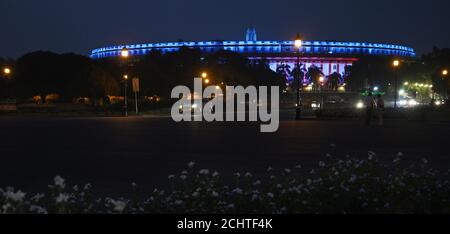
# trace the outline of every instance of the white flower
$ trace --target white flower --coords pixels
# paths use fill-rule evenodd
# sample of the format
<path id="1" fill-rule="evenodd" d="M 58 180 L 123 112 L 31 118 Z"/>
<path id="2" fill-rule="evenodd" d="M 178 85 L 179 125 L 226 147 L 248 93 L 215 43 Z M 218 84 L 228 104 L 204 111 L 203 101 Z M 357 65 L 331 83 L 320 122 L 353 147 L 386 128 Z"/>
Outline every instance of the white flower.
<path id="1" fill-rule="evenodd" d="M 186 180 L 187 178 L 187 176 L 185 175 L 181 175 L 180 178 L 182 180 Z"/>
<path id="2" fill-rule="evenodd" d="M 169 175 L 168 178 L 170 180 L 174 179 L 175 177 L 175 175 Z"/>
<path id="3" fill-rule="evenodd" d="M 303 166 L 299 164 L 294 168 L 299 169 L 303 168 L 301 167 Z"/>
<path id="4" fill-rule="evenodd" d="M 367 191 L 363 188 L 362 188 L 358 191 L 361 193 L 365 193 Z"/>
<path id="5" fill-rule="evenodd" d="M 20 190 L 16 192 L 8 190 L 9 191 L 4 192 L 3 194 L 5 197 L 6 198 L 16 202 L 20 202 L 23 201 L 24 198 L 26 194 L 21 191 Z"/>
<path id="6" fill-rule="evenodd" d="M 114 206 L 113 210 L 116 212 L 122 213 L 124 210 L 126 206 L 126 203 L 123 201 L 118 201 L 120 200 L 116 201 L 111 199 L 110 202 Z"/>
<path id="7" fill-rule="evenodd" d="M 326 166 L 325 162 L 321 161 L 319 163 L 320 168 L 321 167 L 325 167 Z"/>
<path id="8" fill-rule="evenodd" d="M 225 207 L 228 209 L 234 209 L 235 207 L 235 205 L 233 204 L 229 204 L 229 205 Z"/>
<path id="9" fill-rule="evenodd" d="M 91 184 L 86 184 L 83 189 L 84 190 L 88 190 L 92 187 Z"/>
<path id="10" fill-rule="evenodd" d="M 68 197 L 70 196 L 64 193 L 60 193 L 55 199 L 56 203 L 63 203 L 68 201 L 70 197 Z"/>
<path id="11" fill-rule="evenodd" d="M 216 170 L 212 175 L 214 177 L 220 176 L 219 175 L 219 174 Z"/>
<path id="12" fill-rule="evenodd" d="M 394 159 L 393 162 L 393 163 L 397 163 L 401 161 L 402 160 L 398 157 Z"/>
<path id="13" fill-rule="evenodd" d="M 239 172 L 233 174 L 237 177 L 240 177 L 241 176 Z"/>
<path id="14" fill-rule="evenodd" d="M 356 181 L 357 177 L 356 175 L 352 175 L 350 179 L 347 181 L 350 183 L 352 183 Z"/>
<path id="15" fill-rule="evenodd" d="M 195 165 L 195 163 L 193 162 L 189 162 L 188 165 L 189 168 L 193 168 Z"/>
<path id="16" fill-rule="evenodd" d="M 254 186 L 258 186 L 261 185 L 261 181 L 259 180 L 255 181 L 253 184 Z"/>
<path id="17" fill-rule="evenodd" d="M 374 152 L 370 151 L 368 153 L 368 160 L 374 160 L 372 159 L 377 156 L 376 155 Z"/>
<path id="18" fill-rule="evenodd" d="M 269 172 L 273 171 L 273 168 L 271 167 L 270 166 L 267 170 L 267 172 Z"/>
<path id="19" fill-rule="evenodd" d="M 292 172 L 291 169 L 284 169 L 284 171 L 288 174 L 290 174 Z"/>
<path id="20" fill-rule="evenodd" d="M 259 196 L 257 194 L 253 194 L 251 199 L 253 200 L 251 201 L 259 200 Z"/>
<path id="21" fill-rule="evenodd" d="M 428 164 L 428 160 L 424 158 L 422 158 L 422 163 L 424 164 Z"/>
<path id="22" fill-rule="evenodd" d="M 401 152 L 398 152 L 397 155 L 399 157 L 403 157 L 405 155 Z"/>
<path id="23" fill-rule="evenodd" d="M 234 189 L 232 192 L 238 194 L 242 194 L 243 192 L 243 190 L 239 188 Z"/>
<path id="24" fill-rule="evenodd" d="M 183 201 L 181 200 L 177 200 L 173 203 L 176 205 L 182 205 L 183 203 Z"/>
<path id="25" fill-rule="evenodd" d="M 54 179 L 54 184 L 58 187 L 59 187 L 63 189 L 65 188 L 65 181 L 62 177 L 58 176 L 57 175 Z"/>
<path id="26" fill-rule="evenodd" d="M 192 197 L 198 197 L 199 196 L 199 192 L 194 192 L 192 195 Z"/>
<path id="27" fill-rule="evenodd" d="M 189 173 L 185 170 L 180 173 L 184 175 L 187 174 Z"/>
<path id="28" fill-rule="evenodd" d="M 217 192 L 213 191 L 212 194 L 213 197 L 218 197 L 219 195 Z"/>
<path id="29" fill-rule="evenodd" d="M 209 170 L 207 169 L 203 169 L 199 171 L 199 174 L 204 175 L 208 175 L 209 174 Z"/>
<path id="30" fill-rule="evenodd" d="M 37 194 L 30 198 L 32 201 L 38 201 L 45 197 L 45 195 L 43 194 Z"/>
<path id="31" fill-rule="evenodd" d="M 245 174 L 245 177 L 252 177 L 252 174 L 248 172 Z"/>
<path id="32" fill-rule="evenodd" d="M 269 192 L 268 194 L 267 192 L 267 196 L 271 198 L 274 198 L 274 194 Z"/>
<path id="33" fill-rule="evenodd" d="M 34 205 L 31 205 L 30 207 L 30 211 L 33 212 L 37 213 L 38 214 L 46 214 L 48 213 L 46 209 L 42 207 Z"/>

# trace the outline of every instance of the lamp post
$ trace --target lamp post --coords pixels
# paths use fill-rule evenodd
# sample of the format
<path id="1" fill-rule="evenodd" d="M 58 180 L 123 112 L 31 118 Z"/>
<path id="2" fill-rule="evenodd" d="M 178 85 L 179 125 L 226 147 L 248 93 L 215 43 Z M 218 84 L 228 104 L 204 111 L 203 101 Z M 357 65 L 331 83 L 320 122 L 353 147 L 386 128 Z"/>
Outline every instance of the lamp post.
<path id="1" fill-rule="evenodd" d="M 442 79 L 445 80 L 444 87 L 444 98 L 447 102 L 448 96 L 448 81 L 444 79 L 448 76 L 448 71 L 447 69 L 443 69 L 441 75 L 442 73 Z"/>
<path id="2" fill-rule="evenodd" d="M 125 117 L 128 117 L 128 94 L 127 96 L 128 88 L 128 75 L 124 75 L 123 77 L 124 87 L 124 109 Z"/>
<path id="3" fill-rule="evenodd" d="M 398 60 L 394 60 L 393 62 L 393 66 L 395 70 L 395 83 L 394 87 L 395 91 L 394 90 L 395 96 L 394 105 L 394 109 L 397 109 L 398 95 L 398 81 L 399 77 L 398 73 L 398 69 L 400 65 L 400 61 Z"/>
<path id="4" fill-rule="evenodd" d="M 9 67 L 5 67 L 3 70 L 3 73 L 5 77 L 9 79 L 10 76 L 12 71 L 11 70 Z"/>
<path id="5" fill-rule="evenodd" d="M 125 117 L 128 117 L 128 99 L 127 95 L 128 83 L 128 59 L 130 54 L 128 49 L 125 47 L 123 47 L 120 55 L 124 62 L 125 66 L 123 78 L 124 86 L 124 111 Z"/>
<path id="6" fill-rule="evenodd" d="M 296 50 L 297 60 L 296 64 L 297 72 L 297 90 L 296 109 L 296 120 L 300 120 L 301 118 L 301 111 L 302 105 L 300 95 L 301 82 L 300 77 L 300 48 L 301 48 L 303 43 L 302 38 L 301 38 L 299 33 L 297 33 L 296 40 L 295 38 L 294 45 Z"/>

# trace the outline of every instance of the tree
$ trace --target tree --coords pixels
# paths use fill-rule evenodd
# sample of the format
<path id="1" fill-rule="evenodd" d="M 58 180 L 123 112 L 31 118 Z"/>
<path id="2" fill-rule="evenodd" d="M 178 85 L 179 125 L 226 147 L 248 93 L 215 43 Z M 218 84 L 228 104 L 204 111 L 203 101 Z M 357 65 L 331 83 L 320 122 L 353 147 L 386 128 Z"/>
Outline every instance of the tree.
<path id="1" fill-rule="evenodd" d="M 73 98 L 80 97 L 94 97 L 101 94 L 114 93 L 117 89 L 117 84 L 105 70 L 100 66 L 88 57 L 74 54 L 59 54 L 48 52 L 39 51 L 27 54 L 18 59 L 16 64 L 15 89 L 18 96 L 23 99 L 27 99 L 37 95 L 43 100 L 50 94 L 56 94 L 60 95 L 60 101 L 70 102 Z"/>

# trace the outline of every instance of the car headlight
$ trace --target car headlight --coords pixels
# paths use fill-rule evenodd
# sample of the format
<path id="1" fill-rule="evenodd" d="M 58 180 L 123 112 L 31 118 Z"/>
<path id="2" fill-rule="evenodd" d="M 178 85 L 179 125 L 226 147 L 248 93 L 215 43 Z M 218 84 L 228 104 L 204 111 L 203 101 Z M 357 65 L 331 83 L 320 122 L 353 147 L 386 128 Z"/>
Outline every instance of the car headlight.
<path id="1" fill-rule="evenodd" d="M 364 103 L 363 102 L 359 102 L 356 104 L 356 108 L 359 109 L 360 109 L 364 108 Z"/>
<path id="2" fill-rule="evenodd" d="M 416 106 L 418 104 L 416 100 L 412 99 L 408 101 L 408 105 L 411 106 Z"/>

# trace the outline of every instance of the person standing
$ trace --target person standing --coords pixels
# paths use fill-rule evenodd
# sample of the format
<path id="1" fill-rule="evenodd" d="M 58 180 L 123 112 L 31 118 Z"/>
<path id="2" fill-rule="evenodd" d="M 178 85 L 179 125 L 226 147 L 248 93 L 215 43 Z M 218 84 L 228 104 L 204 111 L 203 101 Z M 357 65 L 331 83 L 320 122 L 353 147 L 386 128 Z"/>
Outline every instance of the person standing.
<path id="1" fill-rule="evenodd" d="M 364 102 L 366 109 L 365 123 L 368 127 L 371 123 L 373 112 L 375 108 L 375 102 L 373 98 L 373 96 L 371 92 L 369 92 L 367 97 L 366 97 Z"/>
<path id="2" fill-rule="evenodd" d="M 383 117 L 385 106 L 385 104 L 383 98 L 381 94 L 380 93 L 377 97 L 376 105 L 377 109 L 378 119 L 378 125 L 381 126 L 383 125 Z"/>

